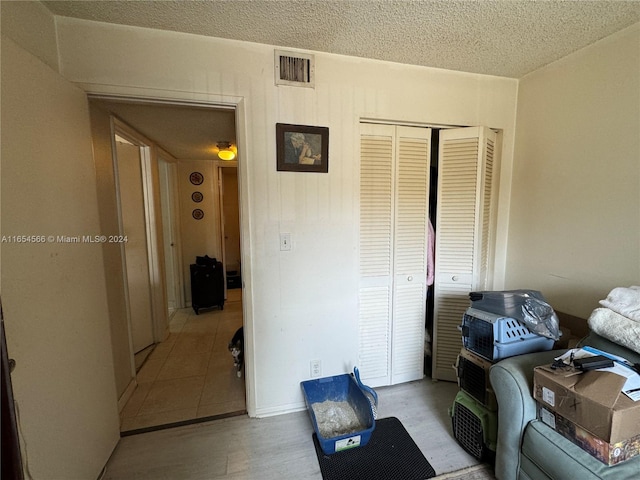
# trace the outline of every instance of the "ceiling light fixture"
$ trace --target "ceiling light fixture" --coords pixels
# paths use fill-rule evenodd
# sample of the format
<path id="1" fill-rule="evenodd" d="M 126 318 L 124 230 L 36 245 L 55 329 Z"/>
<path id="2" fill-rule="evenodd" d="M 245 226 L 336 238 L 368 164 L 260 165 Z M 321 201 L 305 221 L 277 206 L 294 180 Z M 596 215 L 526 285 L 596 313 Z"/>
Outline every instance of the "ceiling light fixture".
<path id="1" fill-rule="evenodd" d="M 235 151 L 231 147 L 231 142 L 218 142 L 217 146 L 219 150 L 218 152 L 218 156 L 221 160 L 230 161 L 235 159 L 236 155 Z"/>

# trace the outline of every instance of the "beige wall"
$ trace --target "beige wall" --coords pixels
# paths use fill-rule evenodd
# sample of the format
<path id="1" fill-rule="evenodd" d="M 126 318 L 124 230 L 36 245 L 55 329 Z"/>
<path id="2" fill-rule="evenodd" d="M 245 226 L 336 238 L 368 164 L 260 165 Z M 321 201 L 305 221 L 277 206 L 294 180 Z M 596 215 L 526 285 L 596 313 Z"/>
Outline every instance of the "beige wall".
<path id="1" fill-rule="evenodd" d="M 2 33 L 45 63 L 54 70 L 58 72 L 58 57 L 54 18 L 50 11 L 39 1 L 3 1 L 0 17 Z"/>
<path id="2" fill-rule="evenodd" d="M 640 283 L 640 23 L 522 78 L 519 89 L 516 143 L 510 217 L 506 285 L 511 288 L 533 288 L 541 290 L 555 309 L 586 318 L 613 287 Z"/>
<path id="3" fill-rule="evenodd" d="M 119 439 L 119 427 L 102 250 L 99 243 L 64 243 L 57 236 L 99 235 L 96 178 L 92 157 L 88 108 L 85 93 L 3 35 L 1 42 L 1 84 L 2 236 L 35 235 L 36 243 L 2 243 L 2 298 L 9 355 L 18 362 L 12 377 L 15 399 L 19 408 L 23 458 L 27 458 L 32 478 L 96 479 Z"/>
<path id="4" fill-rule="evenodd" d="M 177 168 L 180 211 L 180 230 L 185 296 L 186 305 L 191 305 L 191 299 L 190 264 L 194 264 L 197 256 L 208 256 L 222 261 L 222 252 L 220 244 L 219 213 L 219 201 L 217 184 L 217 170 L 215 162 L 210 160 L 186 160 L 178 162 L 178 170 Z M 194 171 L 202 174 L 204 178 L 202 185 L 195 185 L 190 182 L 190 175 Z M 194 219 L 192 213 L 195 208 L 204 211 L 204 217 L 200 220 Z M 203 194 L 203 202 L 197 203 L 192 200 L 192 194 L 197 191 Z"/>
<path id="5" fill-rule="evenodd" d="M 250 349 L 247 360 L 248 408 L 251 415 L 268 415 L 304 408 L 299 382 L 309 377 L 309 361 L 320 358 L 324 375 L 347 372 L 358 362 L 357 311 L 358 186 L 359 120 L 365 118 L 405 122 L 487 126 L 504 130 L 500 179 L 497 276 L 500 282 L 504 274 L 504 252 L 515 119 L 517 80 L 469 74 L 316 53 L 316 89 L 274 86 L 274 46 L 262 45 L 70 19 L 57 18 L 62 74 L 89 91 L 232 104 L 238 106 L 239 170 L 241 203 L 245 330 Z M 276 171 L 275 123 L 279 122 L 329 126 L 329 174 L 305 174 Z M 293 249 L 287 253 L 279 250 L 279 233 L 291 233 Z"/>
<path id="6" fill-rule="evenodd" d="M 517 153 L 513 172 L 517 80 L 513 80 L 317 53 L 317 85 L 315 90 L 273 86 L 273 46 L 231 41 L 57 18 L 61 73 L 88 91 L 236 105 L 238 109 L 240 195 L 242 199 L 243 267 L 248 343 L 249 413 L 264 416 L 303 407 L 298 381 L 309 377 L 309 359 L 322 359 L 323 375 L 346 372 L 357 362 L 357 249 L 358 121 L 363 118 L 401 122 L 488 126 L 503 130 L 502 159 L 499 169 L 496 287 L 539 288 L 557 308 L 580 316 L 589 312 L 611 287 L 639 282 L 639 103 L 638 26 L 612 37 L 524 78 L 519 88 Z M 120 301 L 106 298 L 105 270 L 109 280 L 119 267 L 94 247 L 66 251 L 8 254 L 3 244 L 3 293 L 10 353 L 19 361 L 14 385 L 21 408 L 24 436 L 32 438 L 30 459 L 37 474 L 73 464 L 79 478 L 93 478 L 117 439 L 115 395 L 107 316 L 119 315 Z M 98 224 L 92 161 L 83 148 L 71 154 L 52 127 L 82 95 L 25 52 L 2 37 L 2 233 L 10 228 L 105 230 Z M 275 172 L 275 122 L 321 125 L 330 127 L 329 174 L 302 174 Z M 37 4 L 20 8 L 2 1 L 2 30 L 55 69 L 59 63 L 49 15 Z M 279 252 L 279 232 L 292 233 L 293 251 Z M 89 137 L 87 123 L 71 123 L 70 138 Z M 57 146 L 56 155 L 33 139 L 43 135 Z M 85 427 L 97 436 L 92 443 L 74 429 Z M 25 294 L 35 288 L 43 302 L 28 302 Z M 40 274 L 36 283 L 22 275 L 37 270 Z M 109 190 L 101 191 L 102 175 L 98 163 L 98 197 Z M 24 130 L 24 119 L 30 116 L 37 121 Z M 25 162 L 7 162 L 12 156 Z"/>

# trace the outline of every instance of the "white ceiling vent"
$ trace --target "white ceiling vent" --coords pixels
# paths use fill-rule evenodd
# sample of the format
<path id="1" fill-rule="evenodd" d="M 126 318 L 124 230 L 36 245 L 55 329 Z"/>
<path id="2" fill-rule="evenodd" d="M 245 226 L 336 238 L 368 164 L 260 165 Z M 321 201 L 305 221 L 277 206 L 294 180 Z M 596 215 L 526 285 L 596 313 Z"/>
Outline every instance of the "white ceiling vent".
<path id="1" fill-rule="evenodd" d="M 275 85 L 281 85 L 298 86 L 314 88 L 315 78 L 314 55 L 296 52 L 290 52 L 279 50 L 275 50 Z"/>

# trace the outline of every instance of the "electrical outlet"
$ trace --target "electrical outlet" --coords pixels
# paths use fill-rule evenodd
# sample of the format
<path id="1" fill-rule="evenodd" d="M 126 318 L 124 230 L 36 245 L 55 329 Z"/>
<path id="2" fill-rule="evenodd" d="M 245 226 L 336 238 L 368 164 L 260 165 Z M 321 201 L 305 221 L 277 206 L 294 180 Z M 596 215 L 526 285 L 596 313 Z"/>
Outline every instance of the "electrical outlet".
<path id="1" fill-rule="evenodd" d="M 321 361 L 319 360 L 312 360 L 310 363 L 310 369 L 311 377 L 313 378 L 320 377 L 322 373 L 321 366 Z"/>

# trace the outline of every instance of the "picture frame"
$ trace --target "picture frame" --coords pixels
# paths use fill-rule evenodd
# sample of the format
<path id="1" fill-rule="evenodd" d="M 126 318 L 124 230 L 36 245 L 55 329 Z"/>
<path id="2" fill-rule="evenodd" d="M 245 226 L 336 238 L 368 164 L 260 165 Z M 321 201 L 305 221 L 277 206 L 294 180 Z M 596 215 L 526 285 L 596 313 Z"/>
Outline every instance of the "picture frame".
<path id="1" fill-rule="evenodd" d="M 196 171 L 191 173 L 189 177 L 190 181 L 193 185 L 198 185 L 202 184 L 204 180 L 204 176 L 199 172 Z"/>
<path id="2" fill-rule="evenodd" d="M 329 128 L 324 127 L 276 123 L 277 171 L 328 173 Z"/>

